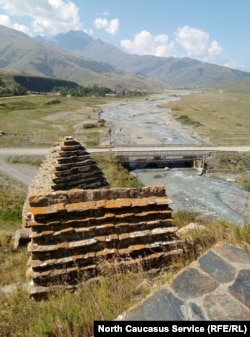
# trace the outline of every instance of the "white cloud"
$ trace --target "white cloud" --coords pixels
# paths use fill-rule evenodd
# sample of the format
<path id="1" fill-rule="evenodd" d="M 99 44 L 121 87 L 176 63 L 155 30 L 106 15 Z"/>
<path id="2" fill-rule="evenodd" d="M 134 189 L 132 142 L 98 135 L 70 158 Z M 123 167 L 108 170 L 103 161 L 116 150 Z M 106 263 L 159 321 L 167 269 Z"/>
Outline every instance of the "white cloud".
<path id="1" fill-rule="evenodd" d="M 79 10 L 76 6 L 72 1 L 60 0 L 26 0 L 22 1 L 18 0 L 13 0 L 6 2 L 6 0 L 0 0 L 0 5 L 5 12 L 10 16 L 15 15 L 15 21 L 17 16 L 28 17 L 33 21 L 31 25 L 32 31 L 30 35 L 43 34 L 51 35 L 56 34 L 60 32 L 66 32 L 71 29 L 75 30 L 82 29 L 82 25 L 78 13 Z M 9 22 L 9 26 L 22 28 L 20 30 L 26 27 L 13 22 L 12 26 Z"/>
<path id="2" fill-rule="evenodd" d="M 165 56 L 169 56 L 173 54 L 174 50 L 174 42 L 169 41 L 168 35 L 163 34 L 154 36 L 149 32 L 144 30 L 139 33 L 135 35 L 133 40 L 121 40 L 121 46 L 130 52 L 135 54 L 142 55 L 146 55 Z"/>
<path id="3" fill-rule="evenodd" d="M 175 40 L 170 40 L 167 34 L 162 34 L 154 36 L 149 32 L 145 30 L 135 35 L 132 40 L 127 39 L 120 42 L 121 46 L 129 52 L 134 54 L 143 55 L 151 55 L 165 57 L 173 56 L 176 57 L 182 57 L 186 56 L 205 62 L 214 62 L 222 56 L 223 49 L 216 40 L 211 41 L 208 33 L 207 33 L 200 29 L 190 27 L 186 25 L 178 29 L 175 33 Z"/>
<path id="4" fill-rule="evenodd" d="M 110 34 L 115 35 L 117 32 L 119 28 L 119 20 L 117 19 L 113 19 L 109 21 L 107 19 L 97 18 L 94 22 L 95 25 L 97 29 L 102 30 L 104 30 Z"/>
<path id="5" fill-rule="evenodd" d="M 0 24 L 5 26 L 9 27 L 11 26 L 11 22 L 8 16 L 6 15 L 0 15 Z"/>
<path id="6" fill-rule="evenodd" d="M 208 53 L 211 58 L 215 58 L 215 57 L 220 55 L 222 52 L 222 46 L 221 48 L 217 41 L 213 40 L 215 41 L 212 41 L 209 48 L 208 49 Z"/>
<path id="7" fill-rule="evenodd" d="M 176 33 L 176 41 L 184 50 L 186 56 L 204 61 L 211 61 L 213 60 L 222 53 L 222 49 L 217 41 L 210 41 L 209 34 L 200 29 L 190 27 L 186 25 L 178 29 Z"/>
<path id="8" fill-rule="evenodd" d="M 14 29 L 22 32 L 28 35 L 32 34 L 31 33 L 30 28 L 24 25 L 16 23 L 12 23 L 9 16 L 5 15 L 0 15 L 0 24 Z"/>

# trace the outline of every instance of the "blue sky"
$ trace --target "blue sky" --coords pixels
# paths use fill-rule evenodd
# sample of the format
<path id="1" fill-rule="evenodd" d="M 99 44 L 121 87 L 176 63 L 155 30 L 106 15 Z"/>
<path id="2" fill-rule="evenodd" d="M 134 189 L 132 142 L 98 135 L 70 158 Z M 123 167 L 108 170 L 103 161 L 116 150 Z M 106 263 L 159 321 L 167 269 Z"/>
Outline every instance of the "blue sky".
<path id="1" fill-rule="evenodd" d="M 243 70 L 250 71 L 250 0 L 118 0 L 0 0 L 0 24 L 22 31 L 30 36 L 43 35 L 53 35 L 71 30 L 82 30 L 95 39 L 100 39 L 115 46 L 128 53 L 143 55 L 147 54 L 159 56 L 190 57 L 205 62 L 213 63 Z"/>

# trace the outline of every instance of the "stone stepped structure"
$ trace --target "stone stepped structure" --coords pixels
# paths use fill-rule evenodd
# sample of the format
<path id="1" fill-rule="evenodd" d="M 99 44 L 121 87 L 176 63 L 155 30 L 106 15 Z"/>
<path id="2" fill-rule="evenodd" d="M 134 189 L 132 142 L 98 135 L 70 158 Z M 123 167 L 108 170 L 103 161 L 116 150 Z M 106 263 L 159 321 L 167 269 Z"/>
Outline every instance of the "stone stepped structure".
<path id="1" fill-rule="evenodd" d="M 83 146 L 77 141 L 71 137 L 66 137 L 58 143 L 52 151 L 51 150 L 42 164 L 33 183 L 29 188 L 29 192 L 49 191 L 66 190 L 77 188 L 89 189 L 98 188 L 108 188 L 109 185 L 103 173 Z"/>
<path id="2" fill-rule="evenodd" d="M 176 234 L 177 228 L 173 225 L 172 216 L 171 201 L 166 195 L 164 186 L 159 185 L 147 187 L 130 189 L 122 188 L 110 188 L 105 177 L 94 161 L 83 147 L 71 137 L 66 137 L 51 152 L 41 167 L 30 189 L 23 211 L 23 226 L 29 228 L 31 240 L 27 248 L 31 255 L 28 264 L 27 276 L 31 279 L 30 296 L 37 297 L 59 287 L 74 288 L 81 282 L 87 279 L 106 272 L 110 266 L 122 271 L 137 265 L 147 269 L 160 266 L 169 262 L 173 256 L 181 253 L 180 242 Z"/>

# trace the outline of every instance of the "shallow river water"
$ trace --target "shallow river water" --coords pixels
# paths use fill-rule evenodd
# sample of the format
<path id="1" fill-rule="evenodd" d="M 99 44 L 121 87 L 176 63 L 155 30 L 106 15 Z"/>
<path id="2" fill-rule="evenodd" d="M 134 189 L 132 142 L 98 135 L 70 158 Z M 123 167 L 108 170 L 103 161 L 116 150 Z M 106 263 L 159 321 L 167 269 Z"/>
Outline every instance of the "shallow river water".
<path id="1" fill-rule="evenodd" d="M 172 201 L 171 207 L 174 211 L 184 209 L 201 213 L 205 216 L 214 219 L 221 218 L 236 224 L 242 224 L 248 222 L 250 215 L 250 193 L 243 190 L 238 186 L 225 180 L 212 178 L 205 174 L 201 176 L 193 169 L 148 169 L 144 170 L 135 170 L 131 172 L 140 181 L 145 185 L 151 185 L 160 184 L 164 185 L 166 189 L 166 193 Z M 173 96 L 160 96 L 153 99 L 153 100 L 119 104 L 114 103 L 110 105 L 101 106 L 103 111 L 100 117 L 111 123 L 111 127 L 112 145 L 127 145 L 180 144 L 196 144 L 199 140 L 190 129 L 183 127 L 181 124 L 174 120 L 167 109 L 158 108 L 160 105 L 170 100 L 178 99 Z M 103 144 L 107 141 L 104 137 Z"/>
<path id="2" fill-rule="evenodd" d="M 143 100 L 131 102 L 127 102 L 120 104 L 115 103 L 102 106 L 101 118 L 112 123 L 111 128 L 111 136 L 113 146 L 124 145 L 142 145 L 167 144 L 171 145 L 180 144 L 195 144 L 197 140 L 189 129 L 184 127 L 179 122 L 175 121 L 167 109 L 159 106 L 171 101 L 178 99 L 176 96 L 159 95 L 150 100 Z M 104 138 L 103 143 L 107 142 L 109 140 Z"/>

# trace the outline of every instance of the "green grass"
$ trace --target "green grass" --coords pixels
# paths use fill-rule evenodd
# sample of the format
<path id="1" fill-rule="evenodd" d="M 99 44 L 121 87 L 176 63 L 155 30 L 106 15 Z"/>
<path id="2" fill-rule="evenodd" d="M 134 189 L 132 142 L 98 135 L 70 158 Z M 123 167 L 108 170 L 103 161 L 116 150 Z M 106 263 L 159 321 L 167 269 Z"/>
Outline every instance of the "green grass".
<path id="1" fill-rule="evenodd" d="M 189 117 L 186 115 L 182 115 L 176 119 L 184 125 L 195 127 L 198 127 L 203 125 L 199 122 L 193 120 Z"/>
<path id="2" fill-rule="evenodd" d="M 27 191 L 22 185 L 16 182 L 15 184 L 9 179 L 0 175 L 0 230 L 11 230 L 15 229 L 20 228 L 22 219 L 21 220 L 22 215 L 22 211 L 23 203 L 25 199 Z"/>
<path id="3" fill-rule="evenodd" d="M 106 159 L 101 155 L 93 155 L 93 157 L 96 161 L 101 170 L 103 171 L 111 187 L 114 188 L 118 187 L 129 188 L 140 187 L 144 185 L 138 181 L 134 176 L 130 175 L 126 169 L 121 165 L 120 161 L 116 157 L 112 155 L 108 155 L 108 160 L 104 160 Z"/>

